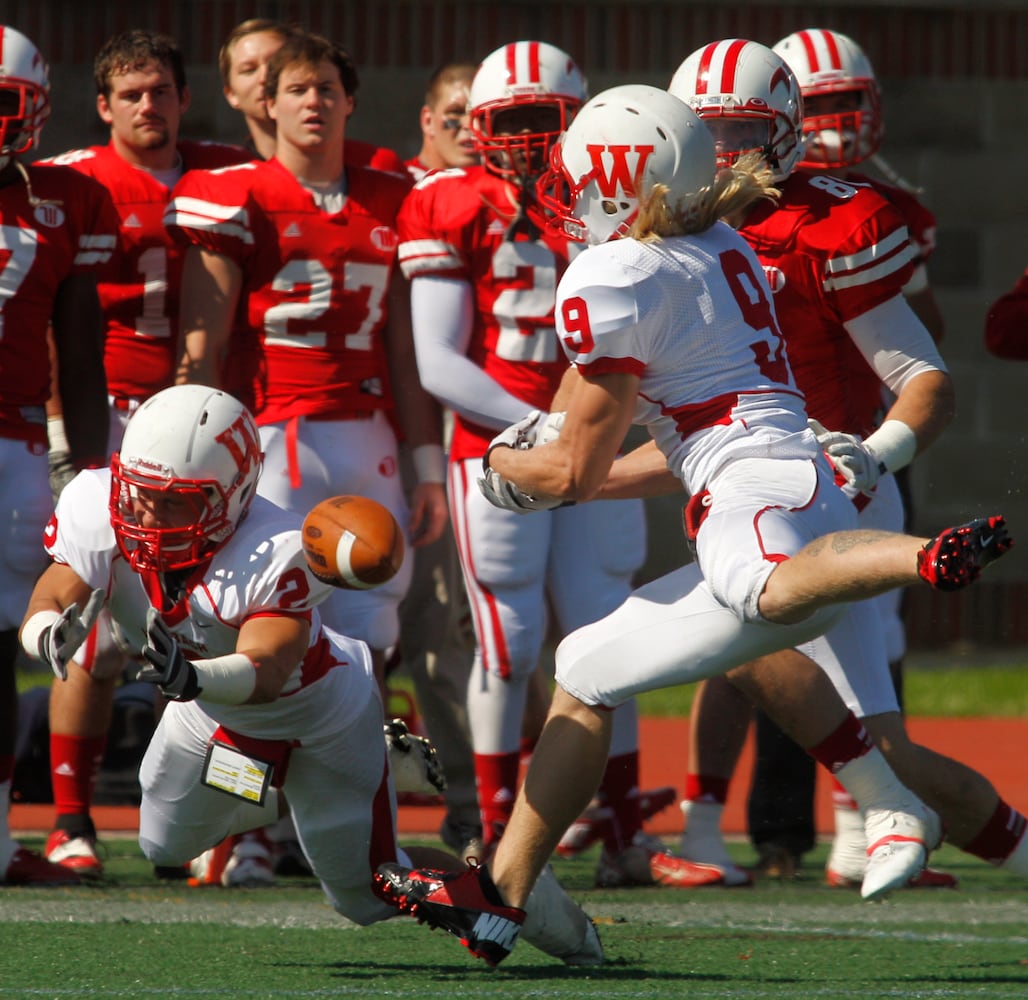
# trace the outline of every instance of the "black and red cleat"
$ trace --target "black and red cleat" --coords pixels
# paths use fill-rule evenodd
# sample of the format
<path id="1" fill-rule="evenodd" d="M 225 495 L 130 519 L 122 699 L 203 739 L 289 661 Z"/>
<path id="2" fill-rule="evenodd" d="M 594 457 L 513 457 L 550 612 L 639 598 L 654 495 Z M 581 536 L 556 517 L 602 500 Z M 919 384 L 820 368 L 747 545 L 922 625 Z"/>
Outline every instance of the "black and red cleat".
<path id="1" fill-rule="evenodd" d="M 59 864 L 51 862 L 37 852 L 19 846 L 11 857 L 0 881 L 0 884 L 12 886 L 29 886 L 34 887 L 80 885 L 82 880 L 76 872 Z"/>
<path id="2" fill-rule="evenodd" d="M 973 520 L 964 524 L 944 530 L 924 545 L 917 555 L 918 574 L 936 590 L 955 591 L 965 588 L 977 580 L 983 567 L 1006 553 L 1013 545 L 1002 516 L 993 516 Z"/>
<path id="3" fill-rule="evenodd" d="M 456 936 L 470 952 L 494 968 L 509 955 L 516 943 L 525 919 L 525 911 L 504 904 L 494 883 L 484 868 L 476 867 L 459 872 L 408 868 L 394 862 L 380 865 L 374 877 L 379 892 L 402 912 L 433 928 L 440 928 Z"/>

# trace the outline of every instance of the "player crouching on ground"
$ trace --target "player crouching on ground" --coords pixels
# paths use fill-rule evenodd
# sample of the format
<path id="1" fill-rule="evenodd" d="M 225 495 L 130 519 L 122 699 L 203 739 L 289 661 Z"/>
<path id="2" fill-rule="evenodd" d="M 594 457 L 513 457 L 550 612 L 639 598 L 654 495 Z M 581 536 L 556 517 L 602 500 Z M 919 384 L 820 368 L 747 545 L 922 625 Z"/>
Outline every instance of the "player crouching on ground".
<path id="1" fill-rule="evenodd" d="M 278 817 L 281 791 L 286 793 L 301 845 L 335 910 L 359 924 L 374 923 L 397 913 L 376 891 L 371 876 L 378 864 L 412 856 L 459 871 L 459 859 L 431 848 L 397 848 L 395 794 L 386 759 L 381 708 L 367 645 L 323 628 L 316 607 L 333 589 L 310 574 L 301 547 L 300 518 L 255 495 L 262 462 L 257 429 L 249 411 L 232 396 L 203 385 L 183 385 L 157 392 L 132 417 L 109 469 L 82 472 L 64 491 L 44 537 L 52 562 L 35 587 L 20 637 L 27 653 L 50 664 L 59 679 L 105 605 L 127 650 L 144 661 L 138 677 L 158 686 L 169 702 L 141 765 L 140 845 L 148 860 L 161 866 L 182 865 L 230 835 L 263 826 Z M 539 947 L 570 962 L 603 960 L 591 923 L 553 881 L 543 910 L 548 920 L 561 907 L 567 919 L 556 929 L 539 920 Z"/>

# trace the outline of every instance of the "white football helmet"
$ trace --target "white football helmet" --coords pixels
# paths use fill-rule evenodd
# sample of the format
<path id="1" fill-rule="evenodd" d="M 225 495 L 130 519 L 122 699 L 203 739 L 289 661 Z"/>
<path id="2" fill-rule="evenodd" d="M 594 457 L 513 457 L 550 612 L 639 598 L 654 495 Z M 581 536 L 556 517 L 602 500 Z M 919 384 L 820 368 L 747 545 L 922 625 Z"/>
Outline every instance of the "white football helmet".
<path id="1" fill-rule="evenodd" d="M 667 204 L 687 210 L 689 197 L 712 183 L 716 172 L 713 138 L 695 113 L 676 97 L 658 88 L 642 85 L 616 86 L 597 95 L 584 106 L 551 152 L 551 168 L 538 184 L 539 202 L 553 214 L 564 235 L 596 245 L 627 234 L 651 188 L 657 183 L 668 186 Z"/>
<path id="2" fill-rule="evenodd" d="M 128 421 L 120 451 L 111 458 L 110 517 L 120 550 L 134 568 L 166 572 L 200 564 L 233 533 L 252 502 L 263 459 L 257 428 L 247 407 L 227 393 L 202 385 L 179 385 L 162 390 L 143 403 Z"/>
<path id="3" fill-rule="evenodd" d="M 472 132 L 486 168 L 502 177 L 514 179 L 537 175 L 546 167 L 550 148 L 570 122 L 587 97 L 587 82 L 571 57 L 564 51 L 546 42 L 520 41 L 498 48 L 482 61 L 472 82 L 469 99 Z M 506 113 L 521 111 L 514 122 L 505 121 Z"/>
<path id="4" fill-rule="evenodd" d="M 791 34 L 777 43 L 772 49 L 787 62 L 797 77 L 805 103 L 803 128 L 807 147 L 802 165 L 820 168 L 846 168 L 866 160 L 877 152 L 881 144 L 883 133 L 880 90 L 871 64 L 864 52 L 851 38 L 838 32 L 822 29 L 807 29 Z M 836 103 L 846 101 L 848 95 L 851 107 L 821 108 L 817 106 L 834 98 Z"/>
<path id="5" fill-rule="evenodd" d="M 715 137 L 718 167 L 732 166 L 745 152 L 761 152 L 778 182 L 790 175 L 802 158 L 802 98 L 795 75 L 783 59 L 764 45 L 741 39 L 727 39 L 703 46 L 685 59 L 673 76 L 668 91 L 691 106 L 710 127 Z"/>
<path id="6" fill-rule="evenodd" d="M 6 165 L 11 156 L 30 151 L 38 141 L 39 134 L 50 113 L 48 68 L 39 51 L 31 41 L 18 31 L 8 26 L 0 25 L 0 170 Z"/>

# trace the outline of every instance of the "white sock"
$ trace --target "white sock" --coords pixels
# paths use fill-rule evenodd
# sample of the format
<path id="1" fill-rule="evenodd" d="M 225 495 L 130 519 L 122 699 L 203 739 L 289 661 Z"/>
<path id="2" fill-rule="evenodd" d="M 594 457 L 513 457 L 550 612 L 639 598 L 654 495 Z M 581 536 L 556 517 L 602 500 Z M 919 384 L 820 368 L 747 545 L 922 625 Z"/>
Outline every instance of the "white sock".
<path id="1" fill-rule="evenodd" d="M 680 803 L 686 822 L 680 843 L 680 854 L 689 860 L 722 866 L 733 864 L 728 854 L 721 830 L 721 821 L 725 804 L 705 801 L 686 800 Z"/>
<path id="2" fill-rule="evenodd" d="M 1022 876 L 1028 876 L 1028 832 L 1021 837 L 1017 845 L 1008 857 L 999 865 L 1002 869 L 1007 870 Z"/>

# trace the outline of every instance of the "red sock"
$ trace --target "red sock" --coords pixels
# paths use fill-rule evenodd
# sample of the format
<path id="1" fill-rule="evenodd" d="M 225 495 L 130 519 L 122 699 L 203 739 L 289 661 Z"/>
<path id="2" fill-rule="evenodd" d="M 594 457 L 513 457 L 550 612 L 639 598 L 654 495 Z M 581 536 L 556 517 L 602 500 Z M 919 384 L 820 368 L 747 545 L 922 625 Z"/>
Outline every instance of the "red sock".
<path id="1" fill-rule="evenodd" d="M 608 758 L 600 789 L 600 794 L 606 806 L 611 810 L 613 819 L 603 838 L 604 846 L 613 853 L 619 853 L 630 845 L 635 834 L 643 827 L 639 805 L 639 757 L 638 750 Z"/>
<path id="2" fill-rule="evenodd" d="M 105 750 L 107 737 L 85 737 L 57 734 L 50 734 L 51 774 L 56 814 L 89 814 L 99 769 Z"/>
<path id="3" fill-rule="evenodd" d="M 510 753 L 490 754 L 474 754 L 474 762 L 479 805 L 482 819 L 484 843 L 488 848 L 497 842 L 511 815 L 516 795 L 520 760 L 520 753 L 515 751 Z"/>
<path id="4" fill-rule="evenodd" d="M 867 754 L 874 747 L 866 730 L 852 712 L 848 712 L 846 717 L 836 730 L 820 743 L 807 749 L 808 753 L 834 775 L 849 762 Z"/>
<path id="5" fill-rule="evenodd" d="M 1006 860 L 1018 845 L 1024 835 L 1028 822 L 1027 818 L 1001 799 L 992 816 L 974 838 L 962 848 L 966 852 L 976 856 L 994 865 L 1000 865 Z"/>
<path id="6" fill-rule="evenodd" d="M 683 796 L 686 801 L 705 802 L 723 805 L 727 802 L 727 795 L 730 779 L 700 774 L 687 773 L 685 779 L 685 791 Z"/>

